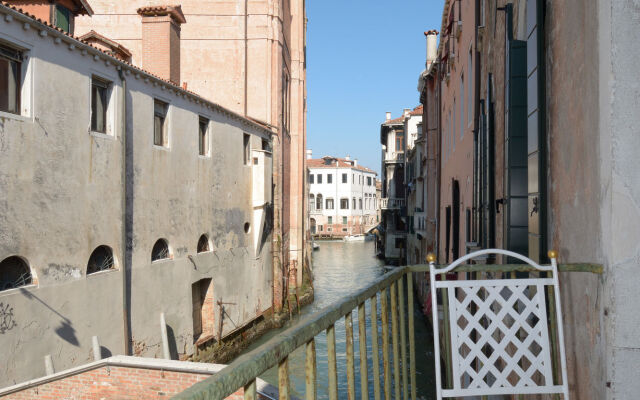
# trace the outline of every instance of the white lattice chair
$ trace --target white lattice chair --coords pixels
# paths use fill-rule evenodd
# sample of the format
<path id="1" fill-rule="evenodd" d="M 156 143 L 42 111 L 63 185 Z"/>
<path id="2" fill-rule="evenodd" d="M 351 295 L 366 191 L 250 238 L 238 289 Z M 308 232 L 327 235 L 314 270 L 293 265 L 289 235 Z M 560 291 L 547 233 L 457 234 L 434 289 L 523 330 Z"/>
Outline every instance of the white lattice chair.
<path id="1" fill-rule="evenodd" d="M 569 400 L 562 319 L 555 253 L 551 252 L 551 265 L 541 266 L 530 259 L 514 252 L 496 249 L 488 249 L 471 253 L 457 260 L 445 268 L 437 269 L 434 256 L 429 256 L 435 354 L 437 398 L 501 395 L 536 394 L 563 394 L 565 400 Z M 485 254 L 500 254 L 518 259 L 541 271 L 551 272 L 551 277 L 542 278 L 439 281 L 435 277 L 450 272 L 467 261 Z M 447 288 L 449 309 L 451 356 L 453 388 L 443 389 L 441 375 L 440 338 L 438 324 L 437 290 Z M 552 369 L 545 289 L 552 285 L 554 293 L 562 384 L 554 384 Z"/>

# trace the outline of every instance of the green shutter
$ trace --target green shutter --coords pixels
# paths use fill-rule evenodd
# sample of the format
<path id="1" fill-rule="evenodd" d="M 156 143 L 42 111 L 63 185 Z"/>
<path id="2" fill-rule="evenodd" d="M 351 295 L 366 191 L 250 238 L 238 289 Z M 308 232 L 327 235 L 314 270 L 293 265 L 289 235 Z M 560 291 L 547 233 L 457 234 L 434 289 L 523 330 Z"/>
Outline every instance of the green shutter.
<path id="1" fill-rule="evenodd" d="M 512 19 L 511 7 L 507 7 L 507 51 L 505 89 L 505 114 L 506 118 L 505 151 L 505 176 L 506 180 L 505 197 L 505 210 L 506 248 L 519 254 L 528 255 L 528 225 L 527 210 L 528 198 L 527 186 L 528 182 L 527 159 L 527 77 L 526 73 L 527 45 L 525 41 L 513 40 L 511 36 L 512 30 L 511 17 Z"/>
<path id="2" fill-rule="evenodd" d="M 70 33 L 70 10 L 60 5 L 55 5 L 55 25 L 66 32 Z"/>

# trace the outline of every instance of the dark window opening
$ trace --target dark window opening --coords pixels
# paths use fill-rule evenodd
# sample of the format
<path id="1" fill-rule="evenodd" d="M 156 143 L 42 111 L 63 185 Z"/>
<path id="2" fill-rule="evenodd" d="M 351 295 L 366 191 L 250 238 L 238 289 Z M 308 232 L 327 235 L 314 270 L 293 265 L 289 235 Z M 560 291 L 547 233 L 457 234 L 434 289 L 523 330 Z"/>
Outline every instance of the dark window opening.
<path id="1" fill-rule="evenodd" d="M 26 262 L 21 258 L 17 256 L 11 256 L 0 262 L 0 291 L 12 289 L 32 284 L 32 278 L 30 270 Z"/>
<path id="2" fill-rule="evenodd" d="M 271 152 L 271 147 L 269 141 L 266 139 L 262 139 L 261 144 L 262 142 L 262 150 Z"/>
<path id="3" fill-rule="evenodd" d="M 327 183 L 331 184 L 332 182 L 332 174 L 327 174 Z"/>
<path id="4" fill-rule="evenodd" d="M 205 341 L 213 336 L 215 327 L 214 320 L 214 308 L 213 285 L 211 278 L 206 278 L 192 284 L 192 297 L 193 335 L 194 343 Z"/>
<path id="5" fill-rule="evenodd" d="M 152 250 L 151 261 L 155 261 L 167 259 L 170 257 L 168 242 L 164 239 L 159 239 L 154 245 Z"/>
<path id="6" fill-rule="evenodd" d="M 344 184 L 348 183 L 348 175 L 346 174 L 342 174 L 342 183 L 346 183 Z"/>
<path id="7" fill-rule="evenodd" d="M 316 200 L 316 209 L 318 210 L 322 210 L 323 208 L 323 196 L 320 194 L 318 194 Z"/>
<path id="8" fill-rule="evenodd" d="M 250 231 L 250 223 L 248 222 L 247 221 L 244 225 L 244 229 L 245 233 L 249 233 Z"/>
<path id="9" fill-rule="evenodd" d="M 101 245 L 94 250 L 90 256 L 87 266 L 86 275 L 98 272 L 107 270 L 114 269 L 114 260 L 113 253 L 111 248 L 107 246 Z"/>
<path id="10" fill-rule="evenodd" d="M 167 112 L 168 104 L 159 100 L 154 100 L 154 145 L 165 147 L 168 147 L 168 139 L 166 121 Z"/>
<path id="11" fill-rule="evenodd" d="M 314 174 L 309 174 L 309 183 L 312 184 L 314 183 Z"/>
<path id="12" fill-rule="evenodd" d="M 250 165 L 251 161 L 250 154 L 250 135 L 246 134 L 243 134 L 243 151 L 244 165 Z"/>
<path id="13" fill-rule="evenodd" d="M 334 200 L 333 198 L 330 198 L 326 199 L 326 208 L 327 210 L 331 210 L 334 209 Z"/>
<path id="14" fill-rule="evenodd" d="M 209 121 L 207 118 L 201 117 L 199 119 L 199 155 L 206 156 L 209 152 Z"/>
<path id="15" fill-rule="evenodd" d="M 22 53 L 12 48 L 0 45 L 0 111 L 16 114 L 20 114 L 21 71 L 22 59 Z"/>
<path id="16" fill-rule="evenodd" d="M 344 209 L 349 209 L 349 200 L 347 198 L 343 198 L 341 199 L 340 200 L 340 209 L 346 210 Z"/>
<path id="17" fill-rule="evenodd" d="M 202 253 L 211 251 L 211 249 L 209 241 L 207 236 L 203 234 L 200 237 L 197 244 L 197 253 Z"/>
<path id="18" fill-rule="evenodd" d="M 92 80 L 91 103 L 91 131 L 102 133 L 107 133 L 107 126 L 106 126 L 108 102 L 108 93 L 110 86 L 110 82 L 97 78 L 93 77 Z"/>
<path id="19" fill-rule="evenodd" d="M 318 184 L 322 184 L 323 183 L 322 174 L 318 174 L 317 177 L 317 182 Z"/>

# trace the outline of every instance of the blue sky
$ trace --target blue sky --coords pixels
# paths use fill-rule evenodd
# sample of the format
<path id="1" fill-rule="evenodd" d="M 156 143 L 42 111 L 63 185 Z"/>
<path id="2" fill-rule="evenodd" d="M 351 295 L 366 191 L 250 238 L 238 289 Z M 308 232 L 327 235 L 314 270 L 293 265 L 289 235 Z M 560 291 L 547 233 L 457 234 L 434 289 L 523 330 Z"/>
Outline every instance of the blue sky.
<path id="1" fill-rule="evenodd" d="M 419 104 L 419 94 L 416 89 L 418 76 L 424 68 L 426 52 L 426 41 L 423 32 L 430 29 L 440 30 L 443 0 L 307 0 L 308 31 L 307 36 L 307 71 L 308 119 L 307 148 L 313 150 L 313 157 L 318 158 L 327 155 L 341 156 L 349 155 L 363 165 L 380 172 L 380 144 L 379 139 L 380 125 L 384 120 L 386 111 L 391 111 L 394 118 L 401 115 L 403 108 L 413 108 Z"/>

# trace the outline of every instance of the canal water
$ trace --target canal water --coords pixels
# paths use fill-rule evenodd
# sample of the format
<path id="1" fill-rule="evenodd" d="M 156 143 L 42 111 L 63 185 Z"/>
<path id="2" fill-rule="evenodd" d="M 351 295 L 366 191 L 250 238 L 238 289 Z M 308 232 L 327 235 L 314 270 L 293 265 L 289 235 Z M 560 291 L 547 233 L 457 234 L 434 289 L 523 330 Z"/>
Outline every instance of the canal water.
<path id="1" fill-rule="evenodd" d="M 375 257 L 374 242 L 324 242 L 319 242 L 320 249 L 313 254 L 313 265 L 315 296 L 314 302 L 302 310 L 302 316 L 315 312 L 369 285 L 384 273 L 384 263 Z M 435 398 L 432 334 L 419 306 L 415 303 L 416 374 L 418 398 L 431 399 Z M 326 335 L 322 333 L 316 337 L 317 393 L 319 399 L 328 399 L 328 374 L 326 344 Z M 305 355 L 304 348 L 298 348 L 289 358 L 290 377 L 292 394 L 299 398 L 304 398 L 305 382 L 304 367 Z M 346 398 L 346 344 L 344 318 L 335 324 L 339 393 Z M 360 398 L 358 314 L 355 309 L 352 314 L 354 327 L 354 349 L 356 361 L 356 397 Z M 366 302 L 366 313 L 369 383 L 370 398 L 373 398 L 373 383 L 371 359 L 370 304 Z M 251 351 L 295 324 L 300 319 L 296 317 L 281 329 L 269 332 L 252 345 L 246 352 Z M 277 387 L 277 368 L 274 367 L 260 377 Z M 382 331 L 380 317 L 378 317 L 378 334 L 381 346 Z M 378 294 L 378 314 L 381 308 Z"/>

